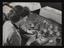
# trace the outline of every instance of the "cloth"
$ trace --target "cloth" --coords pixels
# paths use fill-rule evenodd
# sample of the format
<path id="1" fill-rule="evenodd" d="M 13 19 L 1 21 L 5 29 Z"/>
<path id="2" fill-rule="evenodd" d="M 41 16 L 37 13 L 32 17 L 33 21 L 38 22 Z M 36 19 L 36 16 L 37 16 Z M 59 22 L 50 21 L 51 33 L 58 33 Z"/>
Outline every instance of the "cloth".
<path id="1" fill-rule="evenodd" d="M 21 38 L 19 33 L 18 32 L 15 28 L 13 24 L 12 25 L 11 21 L 6 21 L 3 25 L 3 44 L 6 43 L 7 43 L 7 39 L 11 40 L 10 39 L 13 34 L 15 35 L 14 32 L 18 35 L 19 38 Z"/>

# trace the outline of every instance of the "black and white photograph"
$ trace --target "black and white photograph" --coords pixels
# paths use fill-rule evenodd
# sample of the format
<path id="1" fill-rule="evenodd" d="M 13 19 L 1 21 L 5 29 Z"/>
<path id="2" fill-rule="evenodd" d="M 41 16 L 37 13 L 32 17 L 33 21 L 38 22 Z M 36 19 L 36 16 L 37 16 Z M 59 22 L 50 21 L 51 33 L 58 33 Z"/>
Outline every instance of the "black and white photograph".
<path id="1" fill-rule="evenodd" d="M 2 24 L 3 29 L 1 30 L 3 30 L 2 35 L 2 46 L 62 46 L 62 3 L 60 2 L 3 2 L 3 26 Z"/>

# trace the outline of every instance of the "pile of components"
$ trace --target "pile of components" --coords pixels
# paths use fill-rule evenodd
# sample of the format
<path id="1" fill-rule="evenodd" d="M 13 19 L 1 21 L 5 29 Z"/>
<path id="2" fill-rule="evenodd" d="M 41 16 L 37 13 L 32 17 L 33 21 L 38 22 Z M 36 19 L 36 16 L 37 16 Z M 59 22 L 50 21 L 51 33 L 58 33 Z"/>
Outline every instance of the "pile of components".
<path id="1" fill-rule="evenodd" d="M 48 45 L 56 45 L 61 44 L 61 25 L 56 22 L 46 18 L 42 16 L 38 15 L 34 13 L 31 13 L 29 16 L 29 17 L 26 22 L 21 26 L 24 26 L 20 28 L 24 28 L 25 31 L 29 33 L 30 33 L 30 35 L 24 34 L 29 37 L 30 37 L 27 43 L 28 46 L 35 41 L 39 44 L 41 45 L 45 45 L 43 46 Z"/>

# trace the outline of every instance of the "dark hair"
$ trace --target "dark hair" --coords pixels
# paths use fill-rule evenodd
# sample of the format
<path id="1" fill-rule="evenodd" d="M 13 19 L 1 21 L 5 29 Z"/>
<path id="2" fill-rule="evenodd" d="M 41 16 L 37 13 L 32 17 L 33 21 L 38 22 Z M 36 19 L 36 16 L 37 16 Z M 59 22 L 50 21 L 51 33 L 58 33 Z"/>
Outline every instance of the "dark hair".
<path id="1" fill-rule="evenodd" d="M 12 22 L 15 23 L 19 21 L 21 16 L 22 18 L 29 14 L 29 9 L 27 9 L 27 7 L 22 8 L 24 7 L 17 5 L 13 8 L 15 9 L 12 9 L 8 15 L 9 16 L 11 17 L 9 17 Z"/>
<path id="2" fill-rule="evenodd" d="M 23 14 L 22 16 L 24 16 L 28 15 L 29 17 L 30 11 L 28 7 L 24 7 Z"/>
<path id="3" fill-rule="evenodd" d="M 13 8 L 15 8 L 15 12 L 16 12 L 18 16 L 25 17 L 27 15 L 29 15 L 30 11 L 28 7 L 22 7 L 18 5 Z"/>

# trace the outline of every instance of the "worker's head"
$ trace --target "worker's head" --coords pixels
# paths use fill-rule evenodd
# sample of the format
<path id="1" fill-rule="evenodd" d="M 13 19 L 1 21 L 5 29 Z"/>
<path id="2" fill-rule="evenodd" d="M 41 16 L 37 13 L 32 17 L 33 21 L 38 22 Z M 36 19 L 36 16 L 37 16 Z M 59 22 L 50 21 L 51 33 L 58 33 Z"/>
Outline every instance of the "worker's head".
<path id="1" fill-rule="evenodd" d="M 17 5 L 13 8 L 15 9 L 12 9 L 8 15 L 10 20 L 14 23 L 16 23 L 23 19 L 24 17 L 29 16 L 30 12 L 29 8 L 27 7 L 23 7 L 19 5 Z"/>

